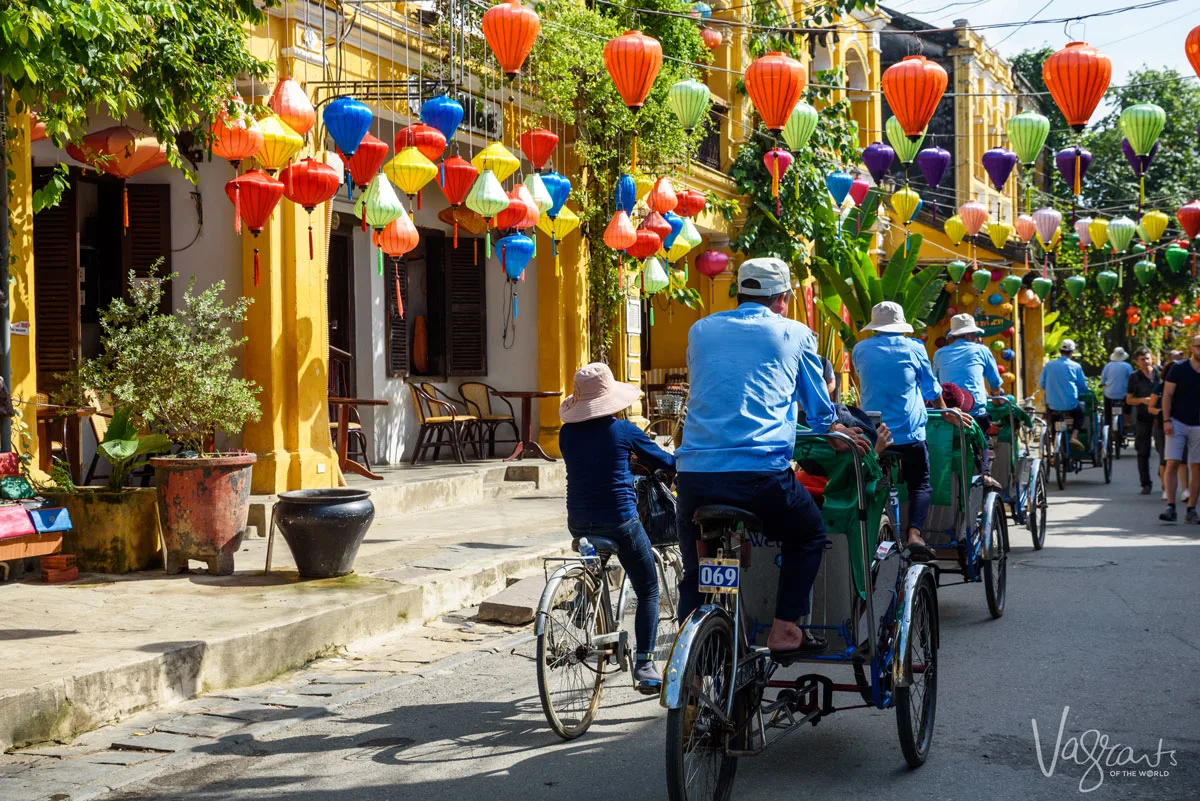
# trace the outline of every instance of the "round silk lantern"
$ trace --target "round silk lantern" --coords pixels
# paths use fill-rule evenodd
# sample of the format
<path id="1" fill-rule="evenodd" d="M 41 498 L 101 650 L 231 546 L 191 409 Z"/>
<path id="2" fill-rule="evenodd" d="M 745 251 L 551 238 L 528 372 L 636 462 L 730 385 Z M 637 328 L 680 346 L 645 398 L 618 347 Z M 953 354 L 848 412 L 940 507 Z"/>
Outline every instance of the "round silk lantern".
<path id="1" fill-rule="evenodd" d="M 975 302 L 976 296 L 969 292 L 965 292 L 961 294 L 960 299 L 964 306 L 969 306 Z"/>
<path id="2" fill-rule="evenodd" d="M 716 250 L 708 250 L 701 254 L 696 258 L 695 267 L 701 274 L 711 278 L 724 272 L 728 267 L 729 257 L 726 253 Z"/>
<path id="3" fill-rule="evenodd" d="M 542 181 L 553 202 L 553 204 L 546 213 L 550 219 L 555 219 L 569 198 L 572 187 L 571 182 L 564 176 L 553 170 L 541 173 Z"/>
<path id="4" fill-rule="evenodd" d="M 990 347 L 994 352 L 999 353 L 1005 349 L 1005 343 L 1001 340 L 994 340 L 990 343 Z"/>
<path id="5" fill-rule="evenodd" d="M 233 117 L 223 110 L 210 128 L 211 146 L 212 153 L 230 162 L 237 172 L 241 161 L 256 155 L 263 143 L 263 134 L 257 122 L 245 110 L 245 104 L 238 100 L 236 104 L 237 112 Z"/>
<path id="6" fill-rule="evenodd" d="M 1200 76 L 1200 24 L 1189 32 L 1185 40 L 1185 52 L 1190 63 L 1199 78 Z"/>
<path id="7" fill-rule="evenodd" d="M 624 250 L 631 257 L 640 261 L 653 256 L 661 248 L 662 240 L 657 232 L 643 227 L 635 230 L 635 241 Z"/>
<path id="8" fill-rule="evenodd" d="M 722 43 L 722 36 L 720 32 L 712 28 L 706 27 L 700 28 L 700 33 L 703 43 L 710 51 L 714 51 L 719 48 Z"/>
<path id="9" fill-rule="evenodd" d="M 540 214 L 545 214 L 554 206 L 554 202 L 549 193 L 541 177 L 538 173 L 530 173 L 524 179 L 523 184 L 529 192 Z"/>
<path id="10" fill-rule="evenodd" d="M 907 225 L 914 217 L 921 203 L 921 198 L 917 193 L 909 188 L 905 187 L 893 193 L 890 199 L 890 203 L 902 224 Z"/>
<path id="11" fill-rule="evenodd" d="M 360 143 L 369 130 L 373 119 L 373 114 L 367 105 L 351 97 L 338 97 L 329 102 L 323 111 L 322 116 L 326 129 L 340 151 L 347 156 L 352 156 Z"/>
<path id="12" fill-rule="evenodd" d="M 1107 228 L 1107 235 L 1108 241 L 1115 253 L 1122 253 L 1128 248 L 1136 229 L 1136 225 L 1131 219 L 1122 216 L 1109 221 Z"/>
<path id="13" fill-rule="evenodd" d="M 466 198 L 465 204 L 470 209 L 478 214 L 490 223 L 495 216 L 508 209 L 510 202 L 510 198 L 504 190 L 499 180 L 491 170 L 482 170 Z M 490 236 L 485 236 L 485 258 L 491 258 L 491 241 Z"/>
<path id="14" fill-rule="evenodd" d="M 362 219 L 366 225 L 378 232 L 405 213 L 403 206 L 392 185 L 382 173 L 377 173 L 369 182 L 366 189 L 355 204 L 355 212 Z M 383 275 L 383 252 L 379 250 L 377 264 L 379 275 Z"/>
<path id="15" fill-rule="evenodd" d="M 1121 129 L 1135 154 L 1140 157 L 1146 157 L 1157 142 L 1166 122 L 1166 113 L 1161 107 L 1152 103 L 1139 103 L 1123 109 L 1119 119 Z"/>
<path id="16" fill-rule="evenodd" d="M 404 302 L 398 260 L 415 248 L 419 242 L 418 231 L 407 214 L 403 214 L 380 231 L 372 234 L 373 242 L 378 249 L 393 260 L 394 269 L 393 274 L 397 316 L 404 318 Z"/>
<path id="17" fill-rule="evenodd" d="M 1189 239 L 1193 240 L 1200 236 L 1200 201 L 1194 200 L 1178 208 L 1176 215 L 1177 220 Z"/>
<path id="18" fill-rule="evenodd" d="M 360 142 L 353 155 L 346 154 L 339 151 L 339 155 L 346 164 L 347 170 L 351 178 L 350 191 L 355 186 L 363 187 L 368 185 L 380 169 L 387 157 L 389 149 L 386 143 L 371 134 L 367 133 Z"/>
<path id="19" fill-rule="evenodd" d="M 531 8 L 522 5 L 519 0 L 503 0 L 483 13 L 481 24 L 485 40 L 496 57 L 502 71 L 510 81 L 516 77 L 529 54 L 540 30 L 540 21 L 536 12 Z"/>
<path id="20" fill-rule="evenodd" d="M 1097 285 L 1101 292 L 1106 295 L 1111 295 L 1115 290 L 1119 281 L 1119 275 L 1115 272 L 1105 270 L 1097 273 L 1096 278 Z"/>
<path id="21" fill-rule="evenodd" d="M 625 105 L 633 112 L 640 110 L 661 68 L 663 55 L 659 41 L 636 30 L 631 30 L 607 42 L 603 54 L 606 68 Z"/>
<path id="22" fill-rule="evenodd" d="M 711 97 L 710 90 L 705 84 L 693 79 L 676 82 L 668 89 L 668 102 L 679 123 L 689 134 L 707 118 Z"/>
<path id="23" fill-rule="evenodd" d="M 1138 281 L 1143 285 L 1150 283 L 1153 279 L 1157 271 L 1154 261 L 1140 260 L 1134 264 L 1134 274 Z"/>
<path id="24" fill-rule="evenodd" d="M 637 233 L 627 213 L 619 209 L 614 214 L 603 235 L 603 241 L 609 248 L 619 251 L 623 251 L 634 245 L 637 240 Z"/>
<path id="25" fill-rule="evenodd" d="M 1032 238 L 1036 232 L 1036 224 L 1032 216 L 1027 214 L 1021 214 L 1014 221 L 1014 230 L 1019 240 L 1023 243 L 1028 243 Z"/>
<path id="26" fill-rule="evenodd" d="M 255 239 L 253 254 L 254 286 L 260 286 L 260 256 L 256 241 L 283 195 L 284 184 L 260 170 L 252 170 L 231 180 L 225 186 L 225 191 L 235 209 L 235 232 L 241 234 L 243 220 Z"/>
<path id="27" fill-rule="evenodd" d="M 1066 278 L 1064 282 L 1066 288 L 1071 297 L 1077 299 L 1086 287 L 1087 282 L 1085 277 L 1081 275 L 1071 275 Z"/>
<path id="28" fill-rule="evenodd" d="M 895 152 L 893 148 L 881 142 L 874 142 L 862 150 L 862 160 L 876 184 L 881 183 L 895 159 Z"/>
<path id="29" fill-rule="evenodd" d="M 1019 276 L 1010 274 L 1000 280 L 999 285 L 1002 291 L 1011 298 L 1015 298 L 1022 287 L 1022 281 Z"/>
<path id="30" fill-rule="evenodd" d="M 1068 123 L 1076 133 L 1082 132 L 1110 84 L 1112 70 L 1111 61 L 1107 55 L 1083 42 L 1071 42 L 1043 62 L 1042 74 L 1048 90 Z"/>
<path id="31" fill-rule="evenodd" d="M 994 148 L 984 153 L 982 157 L 982 163 L 994 188 L 1002 193 L 1007 180 L 1017 163 L 1017 155 L 1012 151 L 1002 148 Z"/>
<path id="32" fill-rule="evenodd" d="M 969 201 L 958 207 L 958 216 L 967 234 L 974 236 L 978 234 L 987 220 L 988 214 L 986 206 L 977 201 Z"/>
<path id="33" fill-rule="evenodd" d="M 998 306 L 1004 301 L 1004 297 L 999 293 L 993 293 L 988 296 L 987 300 L 988 304 L 994 306 Z"/>
<path id="34" fill-rule="evenodd" d="M 284 195 L 287 199 L 305 209 L 309 216 L 308 231 L 309 259 L 314 259 L 314 251 L 311 215 L 317 205 L 327 202 L 336 194 L 340 183 L 340 177 L 337 171 L 332 167 L 308 157 L 287 167 L 280 176 L 285 188 Z"/>
<path id="35" fill-rule="evenodd" d="M 393 145 L 397 155 L 410 147 L 414 147 L 427 159 L 431 162 L 436 162 L 444 153 L 447 141 L 442 132 L 430 125 L 423 123 L 415 123 L 402 129 L 395 134 Z"/>
<path id="36" fill-rule="evenodd" d="M 316 111 L 300 84 L 292 78 L 288 77 L 279 81 L 268 102 L 269 108 L 287 125 L 295 132 L 303 137 L 312 129 L 316 121 Z"/>
<path id="37" fill-rule="evenodd" d="M 947 271 L 952 281 L 957 284 L 961 281 L 968 267 L 966 262 L 959 260 L 954 260 L 949 262 L 946 266 Z"/>
<path id="38" fill-rule="evenodd" d="M 1092 248 L 1096 250 L 1101 250 L 1105 245 L 1107 241 L 1107 234 L 1108 220 L 1098 217 L 1092 219 L 1088 225 L 1088 229 Z"/>
<path id="39" fill-rule="evenodd" d="M 755 108 L 769 132 L 777 136 L 782 132 L 807 83 L 807 74 L 799 62 L 780 52 L 770 52 L 751 63 L 745 72 L 744 83 Z"/>
<path id="40" fill-rule="evenodd" d="M 683 229 L 684 219 L 671 211 L 663 213 L 663 217 L 670 227 L 670 231 L 663 239 L 663 250 L 670 251 Z"/>
<path id="41" fill-rule="evenodd" d="M 634 173 L 633 179 L 636 189 L 636 198 L 639 202 L 645 200 L 656 183 L 655 179 L 643 173 Z"/>
<path id="42" fill-rule="evenodd" d="M 420 118 L 422 122 L 438 130 L 442 135 L 447 143 L 453 141 L 458 128 L 464 117 L 464 109 L 460 103 L 447 95 L 442 94 L 422 103 L 420 111 Z"/>
<path id="43" fill-rule="evenodd" d="M 439 185 L 452 209 L 458 209 L 464 202 L 479 174 L 477 169 L 471 164 L 459 156 L 455 155 L 443 162 L 440 167 Z M 455 215 L 453 227 L 453 245 L 457 248 L 459 221 Z"/>
<path id="44" fill-rule="evenodd" d="M 1050 279 L 1042 277 L 1036 277 L 1031 283 L 1031 288 L 1041 301 L 1045 301 L 1054 283 Z"/>
<path id="45" fill-rule="evenodd" d="M 793 158 L 789 151 L 779 148 L 774 148 L 763 155 L 763 161 L 771 178 L 772 197 L 776 198 L 776 215 L 781 215 L 780 184 L 783 175 L 792 164 Z"/>
<path id="46" fill-rule="evenodd" d="M 1076 220 L 1073 226 L 1077 237 L 1079 241 L 1080 248 L 1085 250 L 1092 245 L 1090 226 L 1093 221 L 1092 217 L 1083 217 Z"/>
<path id="47" fill-rule="evenodd" d="M 815 108 L 800 100 L 793 109 L 782 131 L 782 135 L 789 149 L 794 152 L 802 150 L 807 144 L 815 130 L 819 120 L 819 115 Z"/>
<path id="48" fill-rule="evenodd" d="M 1163 212 L 1157 210 L 1153 210 L 1146 213 L 1142 216 L 1141 223 L 1146 235 L 1147 240 L 1151 243 L 1157 243 L 1164 234 L 1169 223 L 1169 217 Z"/>
<path id="49" fill-rule="evenodd" d="M 690 218 L 694 217 L 705 209 L 707 200 L 703 192 L 692 189 L 687 189 L 676 192 L 678 201 L 675 212 L 681 216 L 686 218 Z"/>
<path id="50" fill-rule="evenodd" d="M 1034 111 L 1024 111 L 1011 118 L 1007 124 L 1007 131 L 1010 142 L 1021 164 L 1027 167 L 1032 167 L 1038 158 L 1050 132 L 1050 123 L 1047 117 Z"/>
<path id="51" fill-rule="evenodd" d="M 973 272 L 971 276 L 971 281 L 977 292 L 981 292 L 985 290 L 991 281 L 991 275 L 989 270 L 984 270 L 980 269 Z"/>
<path id="52" fill-rule="evenodd" d="M 125 179 L 162 166 L 168 163 L 165 148 L 155 137 L 142 135 L 137 131 L 125 126 L 113 126 L 84 136 L 81 142 L 68 144 L 65 149 L 71 157 L 100 171 L 121 179 Z M 126 186 L 123 192 L 123 224 L 125 229 L 129 227 L 128 190 Z"/>
<path id="53" fill-rule="evenodd" d="M 910 139 L 906 134 L 902 125 L 896 117 L 892 115 L 885 123 L 885 135 L 889 143 L 893 148 L 900 163 L 905 164 L 911 163 L 916 157 L 920 150 L 924 140 L 924 132 L 915 140 Z"/>
<path id="54" fill-rule="evenodd" d="M 860 206 L 871 188 L 871 184 L 864 177 L 860 176 L 855 178 L 849 190 L 849 195 L 856 206 Z"/>
<path id="55" fill-rule="evenodd" d="M 1008 361 L 1012 361 L 1015 357 L 1015 351 L 1010 348 L 1006 348 L 1001 351 L 1001 356 L 1004 360 Z"/>
<path id="56" fill-rule="evenodd" d="M 1055 209 L 1048 207 L 1037 209 L 1032 215 L 1037 234 L 1048 248 L 1060 230 L 1062 215 Z"/>
<path id="57" fill-rule="evenodd" d="M 882 88 L 889 107 L 901 124 L 905 135 L 914 140 L 922 135 L 947 87 L 948 75 L 940 65 L 920 55 L 910 55 L 885 70 L 882 77 Z"/>
<path id="58" fill-rule="evenodd" d="M 825 182 L 828 190 L 833 198 L 835 207 L 840 207 L 845 199 L 853 182 L 853 178 L 848 173 L 838 170 L 826 175 Z"/>
<path id="59" fill-rule="evenodd" d="M 271 174 L 282 168 L 304 145 L 304 139 L 277 116 L 273 114 L 262 119 L 259 124 L 263 137 L 263 143 L 255 158 L 261 168 Z"/>
<path id="60" fill-rule="evenodd" d="M 632 215 L 637 202 L 637 189 L 636 184 L 632 176 L 623 173 L 618 179 L 614 188 L 614 201 L 616 208 Z"/>
<path id="61" fill-rule="evenodd" d="M 954 246 L 958 246 L 966 235 L 967 230 L 961 218 L 957 214 L 948 218 L 943 224 L 943 229 Z"/>
<path id="62" fill-rule="evenodd" d="M 639 228 L 650 230 L 657 234 L 660 240 L 660 246 L 672 232 L 672 227 L 663 215 L 657 212 L 651 212 L 642 222 Z"/>

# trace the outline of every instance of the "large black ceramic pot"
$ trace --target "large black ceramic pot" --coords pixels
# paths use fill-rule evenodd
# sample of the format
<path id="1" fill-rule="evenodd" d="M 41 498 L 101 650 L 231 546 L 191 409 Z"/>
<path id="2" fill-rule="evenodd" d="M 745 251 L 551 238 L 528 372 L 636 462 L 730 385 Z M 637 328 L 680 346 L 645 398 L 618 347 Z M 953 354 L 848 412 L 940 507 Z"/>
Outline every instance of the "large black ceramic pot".
<path id="1" fill-rule="evenodd" d="M 342 488 L 292 491 L 281 493 L 274 510 L 274 520 L 288 545 L 301 576 L 311 578 L 325 578 L 345 575 L 351 572 L 358 549 L 374 517 L 374 507 L 368 491 Z"/>

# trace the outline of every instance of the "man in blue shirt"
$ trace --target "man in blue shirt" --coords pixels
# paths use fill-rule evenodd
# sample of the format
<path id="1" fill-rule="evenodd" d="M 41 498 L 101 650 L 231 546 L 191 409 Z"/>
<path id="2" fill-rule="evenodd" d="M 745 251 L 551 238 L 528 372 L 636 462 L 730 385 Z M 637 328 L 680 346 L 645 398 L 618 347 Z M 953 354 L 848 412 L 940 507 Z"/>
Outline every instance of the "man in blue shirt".
<path id="1" fill-rule="evenodd" d="M 1084 425 L 1084 416 L 1080 404 L 1080 396 L 1088 391 L 1082 367 L 1071 358 L 1077 347 L 1072 339 L 1064 339 L 1060 346 L 1060 357 L 1045 364 L 1039 378 L 1039 386 L 1045 390 L 1045 403 L 1052 431 L 1058 419 L 1066 415 L 1070 416 L 1072 420 L 1071 446 L 1080 449 L 1084 447 L 1078 437 Z"/>
<path id="2" fill-rule="evenodd" d="M 1110 361 L 1103 368 L 1100 377 L 1104 399 L 1104 419 L 1107 423 L 1112 421 L 1112 411 L 1114 406 L 1123 405 L 1128 391 L 1129 380 L 1133 372 L 1133 368 L 1128 359 L 1128 355 L 1124 349 L 1118 346 L 1113 351 L 1110 356 Z M 1121 436 L 1125 432 L 1118 432 L 1114 430 L 1112 436 Z"/>
<path id="3" fill-rule="evenodd" d="M 916 561 L 931 561 L 935 556 L 924 542 L 923 531 L 928 511 L 931 488 L 925 427 L 928 418 L 924 401 L 929 401 L 937 408 L 945 408 L 941 387 L 935 378 L 924 345 L 904 335 L 914 330 L 907 322 L 902 307 L 892 302 L 881 302 L 872 309 L 872 321 L 862 330 L 875 332 L 874 336 L 857 342 L 852 352 L 852 360 L 860 382 L 860 405 L 864 410 L 881 412 L 882 422 L 891 430 L 894 444 L 891 449 L 899 453 L 902 473 L 909 492 L 907 544 L 911 557 Z M 962 420 L 956 412 L 951 421 Z"/>
<path id="4" fill-rule="evenodd" d="M 813 334 L 805 325 L 785 317 L 792 295 L 790 270 L 783 261 L 773 258 L 748 259 L 738 270 L 738 309 L 709 315 L 690 327 L 687 357 L 690 382 L 687 419 L 677 457 L 678 518 L 684 573 L 680 586 L 679 618 L 681 622 L 699 605 L 697 540 L 698 530 L 691 517 L 699 506 L 730 503 L 760 516 L 766 537 L 781 542 L 781 562 L 774 623 L 767 644 L 778 660 L 824 651 L 825 640 L 804 632 L 795 622 L 810 611 L 810 591 L 817 575 L 826 542 L 822 517 L 812 497 L 797 481 L 790 465 L 796 437 L 797 401 L 805 408 L 809 427 L 818 432 L 842 431 L 850 435 L 862 454 L 870 445 L 857 431 L 837 424 Z"/>
<path id="5" fill-rule="evenodd" d="M 991 351 L 979 340 L 983 330 L 976 325 L 974 317 L 969 312 L 952 316 L 948 334 L 949 344 L 935 352 L 932 362 L 933 372 L 938 382 L 955 384 L 970 393 L 974 399 L 974 406 L 971 413 L 977 420 L 987 416 L 987 391 L 990 386 L 992 395 L 1000 395 L 1001 378 Z"/>

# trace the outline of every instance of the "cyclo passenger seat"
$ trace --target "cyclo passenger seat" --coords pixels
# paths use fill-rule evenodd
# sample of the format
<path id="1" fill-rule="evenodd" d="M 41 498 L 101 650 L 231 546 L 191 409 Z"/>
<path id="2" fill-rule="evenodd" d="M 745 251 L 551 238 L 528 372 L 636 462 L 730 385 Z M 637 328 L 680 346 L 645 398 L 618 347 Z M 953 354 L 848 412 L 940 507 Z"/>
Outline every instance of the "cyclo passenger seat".
<path id="1" fill-rule="evenodd" d="M 762 532 L 762 522 L 757 514 L 732 505 L 714 504 L 701 506 L 695 510 L 692 519 L 701 529 L 700 540 L 716 539 L 724 532 L 736 527 L 740 523 L 747 529 Z"/>

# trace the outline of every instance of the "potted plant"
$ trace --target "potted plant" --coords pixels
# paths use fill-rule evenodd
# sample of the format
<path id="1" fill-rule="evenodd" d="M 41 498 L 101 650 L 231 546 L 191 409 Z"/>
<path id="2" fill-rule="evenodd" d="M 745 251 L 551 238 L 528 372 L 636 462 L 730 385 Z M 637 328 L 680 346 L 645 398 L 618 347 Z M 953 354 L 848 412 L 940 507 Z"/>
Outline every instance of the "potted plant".
<path id="1" fill-rule="evenodd" d="M 223 280 L 198 293 L 191 280 L 183 296 L 181 309 L 173 314 L 163 313 L 160 306 L 169 277 L 153 271 L 148 279 L 130 275 L 128 297 L 115 299 L 101 315 L 101 353 L 80 367 L 84 385 L 112 399 L 115 406 L 129 412 L 130 419 L 166 436 L 181 449 L 176 455 L 152 457 L 168 574 L 185 570 L 189 559 L 207 562 L 210 574 L 225 575 L 233 572 L 233 556 L 241 542 L 248 517 L 251 470 L 256 458 L 251 452 L 216 452 L 217 436 L 239 434 L 247 421 L 260 418 L 256 383 L 236 376 L 234 352 L 245 340 L 233 338 L 231 324 L 243 320 L 250 300 L 242 298 L 228 305 L 221 298 L 225 288 Z M 115 449 L 119 456 L 128 452 L 126 447 Z"/>

